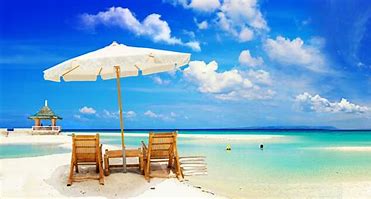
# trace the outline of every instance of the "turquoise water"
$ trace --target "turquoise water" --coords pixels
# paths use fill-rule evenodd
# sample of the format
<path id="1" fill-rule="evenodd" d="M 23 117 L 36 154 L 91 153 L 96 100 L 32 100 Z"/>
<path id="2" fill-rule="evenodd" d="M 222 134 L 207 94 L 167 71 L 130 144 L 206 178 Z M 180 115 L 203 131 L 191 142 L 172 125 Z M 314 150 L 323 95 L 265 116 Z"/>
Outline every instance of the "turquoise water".
<path id="1" fill-rule="evenodd" d="M 70 150 L 54 145 L 42 145 L 22 144 L 7 144 L 5 145 L 0 145 L 0 159 L 9 158 L 10 158 L 31 157 L 44 155 L 57 154 L 62 153 L 66 153 L 70 152 Z"/>
<path id="2" fill-rule="evenodd" d="M 280 197 L 295 197 L 296 193 L 289 195 L 285 195 L 286 190 L 301 189 L 307 191 L 308 195 L 316 191 L 311 191 L 311 186 L 316 185 L 320 187 L 324 184 L 331 185 L 335 183 L 349 183 L 367 181 L 371 181 L 371 151 L 350 151 L 330 150 L 326 147 L 371 147 L 371 131 L 262 131 L 254 131 L 242 132 L 232 132 L 238 135 L 271 135 L 280 136 L 273 139 L 235 140 L 195 138 L 179 138 L 178 145 L 179 151 L 182 156 L 191 155 L 203 155 L 207 156 L 208 176 L 192 177 L 187 178 L 193 183 L 225 195 L 244 198 L 248 196 L 253 198 L 257 196 L 265 197 L 264 193 L 270 192 L 274 195 Z M 147 142 L 147 137 L 125 137 L 127 147 L 139 147 L 140 140 Z M 120 145 L 120 137 L 112 136 L 106 136 L 102 135 L 103 143 Z M 178 133 L 191 134 L 212 134 L 208 131 L 186 132 L 181 131 Z M 233 147 L 231 151 L 224 150 L 228 143 Z M 264 144 L 264 150 L 259 149 L 259 144 Z M 226 134 L 231 132 L 215 132 L 219 134 Z M 336 196 L 340 190 L 333 190 Z M 335 195 L 328 195 L 330 197 Z"/>

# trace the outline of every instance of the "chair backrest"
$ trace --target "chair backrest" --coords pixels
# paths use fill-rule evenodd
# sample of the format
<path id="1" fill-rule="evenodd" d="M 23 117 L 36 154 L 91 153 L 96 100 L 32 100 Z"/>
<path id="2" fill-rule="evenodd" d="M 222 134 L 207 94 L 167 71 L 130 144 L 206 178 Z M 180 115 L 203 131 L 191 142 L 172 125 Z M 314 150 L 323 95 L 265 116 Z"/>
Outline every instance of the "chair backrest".
<path id="1" fill-rule="evenodd" d="M 73 152 L 77 161 L 80 162 L 96 162 L 100 150 L 99 135 L 100 134 L 92 135 L 76 135 L 72 134 L 73 146 Z"/>
<path id="2" fill-rule="evenodd" d="M 155 133 L 151 132 L 149 135 L 148 150 L 149 153 L 151 153 L 151 159 L 157 159 L 170 158 L 170 156 L 172 156 L 176 149 L 176 142 L 177 134 L 176 132 L 164 133 Z"/>

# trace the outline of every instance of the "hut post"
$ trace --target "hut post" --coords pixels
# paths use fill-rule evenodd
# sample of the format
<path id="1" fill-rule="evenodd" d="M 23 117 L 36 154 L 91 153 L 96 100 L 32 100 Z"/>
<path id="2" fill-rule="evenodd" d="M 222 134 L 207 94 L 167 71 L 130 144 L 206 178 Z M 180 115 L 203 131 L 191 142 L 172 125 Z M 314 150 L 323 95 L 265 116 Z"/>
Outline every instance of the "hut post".
<path id="1" fill-rule="evenodd" d="M 33 126 L 40 126 L 41 124 L 40 119 L 39 118 L 35 118 L 34 121 L 35 121 L 35 125 Z"/>
<path id="2" fill-rule="evenodd" d="M 56 126 L 56 118 L 52 118 L 51 121 L 51 126 Z"/>

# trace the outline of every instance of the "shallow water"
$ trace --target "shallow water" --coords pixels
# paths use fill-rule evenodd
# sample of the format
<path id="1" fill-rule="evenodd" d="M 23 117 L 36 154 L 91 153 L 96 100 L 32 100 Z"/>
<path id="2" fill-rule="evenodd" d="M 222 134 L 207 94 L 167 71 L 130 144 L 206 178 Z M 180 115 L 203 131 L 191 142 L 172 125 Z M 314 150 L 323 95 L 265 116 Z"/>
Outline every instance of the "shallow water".
<path id="1" fill-rule="evenodd" d="M 308 195 L 312 193 L 313 186 L 320 186 L 326 184 L 371 181 L 371 151 L 348 151 L 326 150 L 326 147 L 358 146 L 371 147 L 371 131 L 276 131 L 250 132 L 237 132 L 237 134 L 257 135 L 261 134 L 268 135 L 280 135 L 280 137 L 272 139 L 237 140 L 194 138 L 179 138 L 178 144 L 180 154 L 184 156 L 189 155 L 202 155 L 207 156 L 208 176 L 188 177 L 192 183 L 224 195 L 236 197 L 259 196 L 265 197 L 263 193 L 271 192 L 274 196 L 285 197 L 295 197 L 295 192 L 290 195 L 284 195 L 288 190 L 303 189 Z M 140 139 L 147 142 L 147 137 L 126 137 L 126 143 L 128 147 L 138 147 Z M 120 144 L 118 137 L 102 136 L 102 141 L 111 144 Z M 334 193 L 330 195 L 318 195 L 323 196 L 335 197 L 342 188 L 330 187 Z M 212 132 L 200 131 L 198 132 L 179 132 L 182 133 L 209 134 Z M 224 150 L 227 144 L 231 145 L 232 151 Z M 264 144 L 263 150 L 258 149 L 260 144 Z M 216 132 L 220 134 L 227 134 L 227 132 Z M 314 190 L 321 190 L 321 188 L 314 188 Z"/>
<path id="2" fill-rule="evenodd" d="M 46 144 L 41 144 L 43 145 L 38 144 L 32 145 L 34 144 L 6 144 L 4 145 L 0 145 L 0 159 L 9 158 L 10 158 L 33 157 L 38 156 L 55 154 L 66 153 L 70 152 L 70 150 L 65 148 L 59 147 L 58 145 Z"/>

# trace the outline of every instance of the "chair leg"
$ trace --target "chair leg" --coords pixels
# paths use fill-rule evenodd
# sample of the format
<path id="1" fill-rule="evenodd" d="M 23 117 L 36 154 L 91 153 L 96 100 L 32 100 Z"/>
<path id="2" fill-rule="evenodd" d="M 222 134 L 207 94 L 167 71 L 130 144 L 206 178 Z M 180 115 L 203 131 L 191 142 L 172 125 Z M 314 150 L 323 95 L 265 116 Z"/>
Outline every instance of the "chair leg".
<path id="1" fill-rule="evenodd" d="M 105 154 L 104 157 L 104 173 L 106 176 L 110 175 L 109 160 L 108 156 Z"/>
<path id="2" fill-rule="evenodd" d="M 69 178 L 68 176 L 67 186 L 71 186 L 73 181 L 73 177 L 75 162 L 74 164 L 74 159 L 72 156 L 71 160 L 70 169 Z"/>
<path id="3" fill-rule="evenodd" d="M 146 166 L 145 170 L 144 174 L 145 172 L 145 178 L 149 183 L 150 179 L 150 163 L 151 165 L 150 161 L 150 157 L 151 156 L 147 157 L 146 165 L 144 166 Z"/>
<path id="4" fill-rule="evenodd" d="M 170 154 L 168 164 L 168 168 L 172 168 L 173 164 L 173 158 L 175 158 L 171 155 Z"/>
<path id="5" fill-rule="evenodd" d="M 74 166 L 75 166 L 75 169 L 76 173 L 80 173 L 79 172 L 77 161 Z"/>
<path id="6" fill-rule="evenodd" d="M 144 167 L 143 156 L 140 155 L 139 158 L 139 169 L 141 174 L 144 174 Z"/>
<path id="7" fill-rule="evenodd" d="M 175 158 L 175 166 L 174 164 L 175 168 L 177 177 L 179 180 L 183 180 L 184 178 L 183 172 L 181 170 L 179 158 L 177 155 Z"/>
<path id="8" fill-rule="evenodd" d="M 102 165 L 100 160 L 98 164 L 99 174 L 99 183 L 102 185 L 104 185 L 104 177 Z"/>

